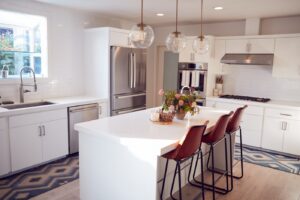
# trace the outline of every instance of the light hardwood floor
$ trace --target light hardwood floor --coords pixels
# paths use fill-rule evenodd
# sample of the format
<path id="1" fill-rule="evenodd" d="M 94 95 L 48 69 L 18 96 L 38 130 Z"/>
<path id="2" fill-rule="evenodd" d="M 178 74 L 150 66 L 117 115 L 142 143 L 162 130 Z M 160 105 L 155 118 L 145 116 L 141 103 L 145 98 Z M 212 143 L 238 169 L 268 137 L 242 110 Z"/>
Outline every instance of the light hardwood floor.
<path id="1" fill-rule="evenodd" d="M 247 163 L 245 163 L 244 167 L 245 171 L 244 178 L 240 180 L 234 180 L 234 190 L 226 195 L 218 195 L 216 196 L 218 200 L 300 200 L 300 176 L 284 172 Z M 36 197 L 32 199 L 34 200 L 79 200 L 79 181 L 75 181 L 58 188 Z M 200 189 L 187 185 L 183 190 L 183 199 L 187 200 L 192 199 L 199 199 L 199 195 Z M 205 191 L 207 200 L 213 199 L 210 191 Z M 238 166 L 236 166 L 235 170 L 238 170 Z M 223 185 L 222 181 L 220 184 Z M 208 176 L 208 180 L 210 180 Z"/>

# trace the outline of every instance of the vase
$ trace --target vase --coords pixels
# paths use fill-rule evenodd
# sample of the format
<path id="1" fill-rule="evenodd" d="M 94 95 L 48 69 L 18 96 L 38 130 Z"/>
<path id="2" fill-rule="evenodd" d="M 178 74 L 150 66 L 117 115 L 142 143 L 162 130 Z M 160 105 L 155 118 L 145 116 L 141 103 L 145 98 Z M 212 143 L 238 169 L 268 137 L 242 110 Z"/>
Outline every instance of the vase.
<path id="1" fill-rule="evenodd" d="M 176 115 L 175 115 L 178 120 L 183 120 L 185 118 L 186 112 L 184 111 L 180 111 L 176 112 Z"/>

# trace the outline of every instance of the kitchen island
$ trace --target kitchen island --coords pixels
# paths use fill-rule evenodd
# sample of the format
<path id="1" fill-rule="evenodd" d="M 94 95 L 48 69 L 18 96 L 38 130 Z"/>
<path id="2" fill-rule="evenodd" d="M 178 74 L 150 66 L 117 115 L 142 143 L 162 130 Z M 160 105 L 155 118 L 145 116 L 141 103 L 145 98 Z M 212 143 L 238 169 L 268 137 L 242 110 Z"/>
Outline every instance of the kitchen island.
<path id="1" fill-rule="evenodd" d="M 86 200 L 106 199 L 113 200 L 125 199 L 132 200 L 150 200 L 159 199 L 161 178 L 164 161 L 160 156 L 172 150 L 177 146 L 178 142 L 187 132 L 191 126 L 203 124 L 205 120 L 209 120 L 206 132 L 211 130 L 220 116 L 229 112 L 210 108 L 200 107 L 200 113 L 193 116 L 189 119 L 181 120 L 174 119 L 173 123 L 168 125 L 164 125 L 152 122 L 149 120 L 152 109 L 96 120 L 75 125 L 75 129 L 79 131 L 79 142 L 80 182 L 80 195 L 81 199 Z M 218 159 L 218 153 L 222 159 L 224 156 L 224 150 L 216 151 L 216 159 Z M 167 179 L 165 191 L 169 191 L 170 178 Z M 169 176 L 173 175 L 174 168 L 170 166 Z M 182 180 L 186 182 L 185 173 L 183 169 L 183 176 Z M 220 160 L 219 164 L 226 161 Z M 169 192 L 164 192 L 167 196 Z"/>

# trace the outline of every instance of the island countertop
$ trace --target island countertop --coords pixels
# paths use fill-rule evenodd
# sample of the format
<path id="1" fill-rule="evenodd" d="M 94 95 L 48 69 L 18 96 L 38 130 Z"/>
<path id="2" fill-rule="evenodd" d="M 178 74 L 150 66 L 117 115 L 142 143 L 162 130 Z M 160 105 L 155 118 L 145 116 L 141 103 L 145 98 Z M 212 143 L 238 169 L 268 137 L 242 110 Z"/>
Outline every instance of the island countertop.
<path id="1" fill-rule="evenodd" d="M 171 124 L 163 124 L 150 121 L 150 115 L 154 108 L 136 112 L 92 121 L 78 124 L 75 125 L 75 129 L 82 134 L 88 134 L 95 137 L 105 137 L 108 139 L 116 140 L 123 145 L 132 148 L 142 149 L 147 147 L 148 151 L 154 152 L 159 156 L 172 150 L 175 148 L 179 141 L 187 132 L 191 126 L 203 124 L 207 119 L 209 122 L 206 132 L 209 132 L 213 127 L 220 116 L 229 112 L 225 111 L 217 110 L 205 107 L 200 107 L 200 113 L 190 117 L 190 119 L 178 120 L 175 117 Z"/>

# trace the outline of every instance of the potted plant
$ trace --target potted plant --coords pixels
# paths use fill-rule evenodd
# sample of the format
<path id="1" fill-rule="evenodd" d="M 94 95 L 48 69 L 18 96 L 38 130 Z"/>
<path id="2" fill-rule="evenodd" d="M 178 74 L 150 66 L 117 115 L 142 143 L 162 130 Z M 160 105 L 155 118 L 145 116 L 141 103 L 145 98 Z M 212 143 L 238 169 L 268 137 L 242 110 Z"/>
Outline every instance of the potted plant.
<path id="1" fill-rule="evenodd" d="M 174 112 L 177 119 L 183 120 L 187 112 L 190 112 L 193 116 L 198 110 L 196 102 L 197 95 L 195 93 L 187 94 L 182 94 L 178 93 L 175 91 L 163 91 L 162 88 L 159 92 L 159 95 L 163 97 L 163 100 L 162 111 L 169 112 Z"/>

